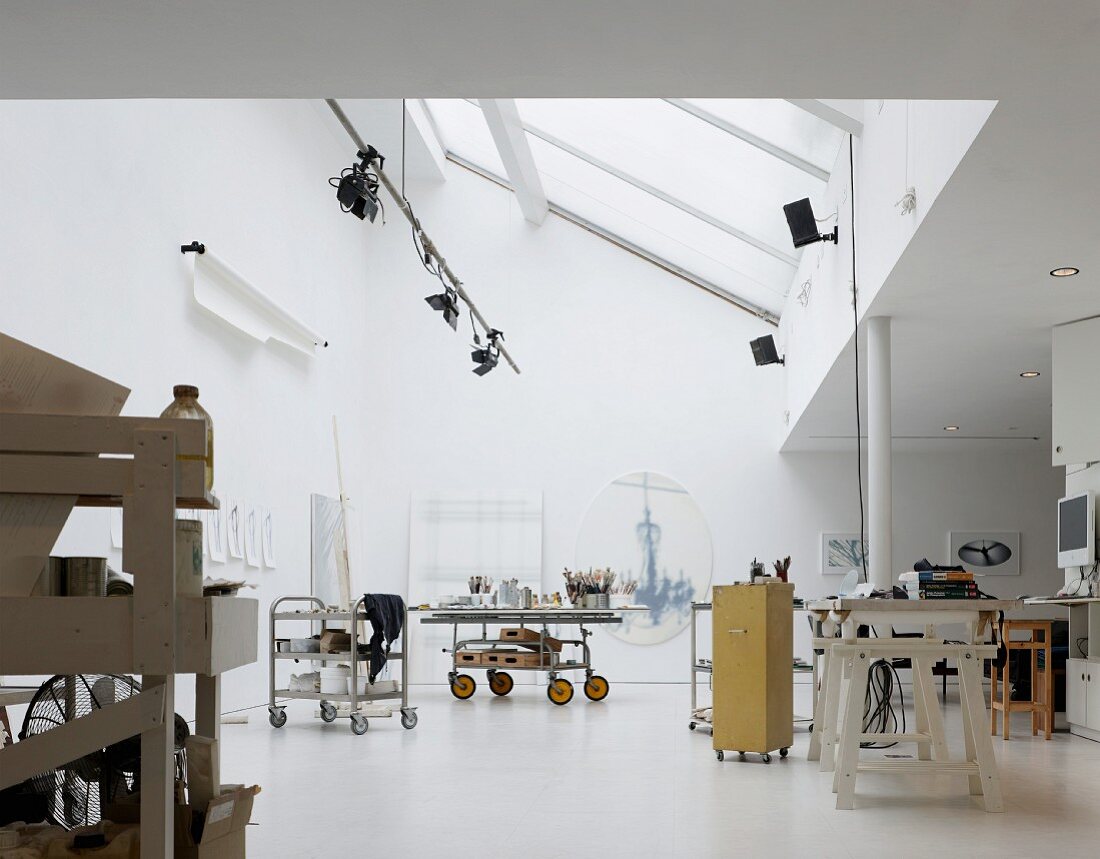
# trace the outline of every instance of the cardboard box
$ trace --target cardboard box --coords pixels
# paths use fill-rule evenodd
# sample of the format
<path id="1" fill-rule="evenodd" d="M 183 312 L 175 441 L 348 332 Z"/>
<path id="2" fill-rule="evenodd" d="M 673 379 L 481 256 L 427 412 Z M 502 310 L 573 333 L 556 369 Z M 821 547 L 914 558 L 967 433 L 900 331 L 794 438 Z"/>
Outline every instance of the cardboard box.
<path id="1" fill-rule="evenodd" d="M 539 649 L 540 635 L 539 631 L 526 628 L 503 628 L 500 632 L 500 639 L 526 647 L 537 650 Z M 550 650 L 560 653 L 562 648 L 562 641 L 550 636 L 545 636 L 542 640 L 545 647 Z"/>
<path id="2" fill-rule="evenodd" d="M 350 652 L 351 646 L 351 637 L 349 633 L 335 630 L 326 630 L 321 634 L 320 643 L 320 652 L 325 653 L 341 653 Z"/>
<path id="3" fill-rule="evenodd" d="M 254 795 L 260 791 L 258 785 L 225 792 L 210 801 L 201 813 L 193 806 L 175 806 L 175 856 L 179 859 L 245 859 L 245 831 L 251 816 Z"/>
<path id="4" fill-rule="evenodd" d="M 483 652 L 474 650 L 462 650 L 455 653 L 455 661 L 457 666 L 480 666 L 483 662 Z"/>

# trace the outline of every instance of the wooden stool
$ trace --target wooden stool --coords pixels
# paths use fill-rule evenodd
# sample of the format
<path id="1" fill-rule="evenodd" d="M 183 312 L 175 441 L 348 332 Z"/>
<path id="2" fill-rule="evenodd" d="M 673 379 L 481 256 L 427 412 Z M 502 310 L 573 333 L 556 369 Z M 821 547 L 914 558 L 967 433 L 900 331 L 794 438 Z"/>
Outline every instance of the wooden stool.
<path id="1" fill-rule="evenodd" d="M 851 661 L 852 668 L 834 781 L 838 809 L 854 809 L 856 780 L 859 772 L 955 774 L 968 776 L 969 794 L 984 796 L 986 812 L 1001 812 L 1004 808 L 991 738 L 984 731 L 984 694 L 982 686 L 982 662 L 998 652 L 994 646 L 949 644 L 925 639 L 902 643 L 898 640 L 873 639 L 832 646 L 831 658 L 837 661 Z M 910 658 L 913 662 L 914 693 L 918 714 L 918 724 L 916 733 L 862 733 L 863 715 L 871 663 L 879 659 Z M 930 666 L 932 662 L 944 658 L 952 658 L 958 664 L 966 758 L 961 760 L 949 760 L 942 714 L 936 702 Z M 912 742 L 918 744 L 919 760 L 859 760 L 860 742 Z"/>
<path id="2" fill-rule="evenodd" d="M 1004 643 L 1010 653 L 1005 665 L 1004 676 L 1000 678 L 1001 700 L 998 700 L 998 683 L 999 671 L 995 663 L 991 667 L 991 699 L 990 710 L 991 734 L 996 735 L 998 726 L 998 710 L 1004 712 L 1003 727 L 1003 740 L 1010 739 L 1010 718 L 1012 712 L 1022 711 L 1031 712 L 1032 736 L 1036 736 L 1041 726 L 1046 740 L 1051 740 L 1054 714 L 1052 631 L 1052 620 L 1020 620 L 1004 620 L 999 628 L 995 627 L 995 641 Z M 1011 655 L 1012 651 L 1030 651 L 1031 691 L 1030 699 L 1026 701 L 1015 701 L 1011 699 Z M 1030 637 L 1025 640 L 1012 640 L 1012 632 L 1028 632 Z M 1038 671 L 1038 651 L 1044 651 L 1044 671 Z"/>

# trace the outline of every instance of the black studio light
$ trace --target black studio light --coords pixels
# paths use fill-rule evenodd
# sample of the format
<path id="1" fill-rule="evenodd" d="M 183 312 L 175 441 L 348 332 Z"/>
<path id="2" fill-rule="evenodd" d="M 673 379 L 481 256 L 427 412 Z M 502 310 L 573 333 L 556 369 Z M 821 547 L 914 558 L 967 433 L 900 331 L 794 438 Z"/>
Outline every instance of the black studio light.
<path id="1" fill-rule="evenodd" d="M 333 177 L 329 181 L 337 190 L 337 197 L 342 209 L 353 214 L 359 219 L 374 222 L 381 207 L 378 195 L 380 184 L 378 176 L 371 168 L 372 163 L 377 161 L 380 168 L 383 159 L 371 146 L 366 152 L 360 151 L 356 154 L 360 159 L 360 164 L 354 164 L 342 171 L 340 177 Z"/>
<path id="2" fill-rule="evenodd" d="M 818 242 L 838 242 L 838 228 L 834 227 L 831 233 L 823 234 L 819 232 L 816 219 L 809 199 L 806 198 L 784 205 L 783 209 L 791 232 L 795 249 Z"/>
<path id="3" fill-rule="evenodd" d="M 442 312 L 444 320 L 453 330 L 457 330 L 457 323 L 459 316 L 459 311 L 456 293 L 450 290 L 445 290 L 444 292 L 426 297 L 425 300 L 433 310 Z"/>
<path id="4" fill-rule="evenodd" d="M 497 366 L 500 355 L 497 343 L 498 339 L 503 339 L 503 333 L 493 328 L 488 335 L 488 345 L 484 348 L 475 348 L 471 353 L 471 357 L 476 366 L 472 372 L 479 376 L 484 376 Z"/>
<path id="5" fill-rule="evenodd" d="M 773 364 L 785 364 L 785 358 L 779 355 L 772 335 L 768 335 L 749 341 L 755 362 L 757 366 L 763 366 Z"/>

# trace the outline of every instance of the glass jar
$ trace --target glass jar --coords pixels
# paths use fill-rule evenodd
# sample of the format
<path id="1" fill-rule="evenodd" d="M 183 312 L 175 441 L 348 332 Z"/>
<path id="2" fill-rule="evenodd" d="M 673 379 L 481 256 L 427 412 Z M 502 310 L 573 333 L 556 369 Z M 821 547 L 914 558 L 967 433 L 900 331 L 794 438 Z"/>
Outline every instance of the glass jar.
<path id="1" fill-rule="evenodd" d="M 198 402 L 199 391 L 197 387 L 188 385 L 175 385 L 173 389 L 174 401 L 161 413 L 160 418 L 203 419 L 206 423 L 206 456 L 179 455 L 179 460 L 194 460 L 199 459 L 205 461 L 205 487 L 208 492 L 212 489 L 214 453 L 213 438 L 213 423 L 211 417 Z"/>

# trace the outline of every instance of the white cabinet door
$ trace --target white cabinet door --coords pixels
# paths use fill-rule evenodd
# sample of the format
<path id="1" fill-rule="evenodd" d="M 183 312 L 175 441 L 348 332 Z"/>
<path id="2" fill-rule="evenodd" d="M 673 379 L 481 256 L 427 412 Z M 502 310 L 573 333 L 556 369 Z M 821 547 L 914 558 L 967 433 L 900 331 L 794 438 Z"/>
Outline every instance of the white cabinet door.
<path id="1" fill-rule="evenodd" d="M 1066 668 L 1067 686 L 1067 721 L 1072 724 L 1087 726 L 1087 697 L 1089 692 L 1093 690 L 1100 690 L 1100 665 L 1096 665 L 1092 670 L 1098 679 L 1090 685 L 1088 681 L 1089 663 L 1081 659 L 1068 659 Z M 1094 713 L 1100 716 L 1100 702 L 1096 702 Z"/>
<path id="2" fill-rule="evenodd" d="M 1100 460 L 1100 398 L 1095 396 L 1096 386 L 1095 369 L 1100 359 L 1100 317 L 1054 327 L 1052 337 L 1052 465 L 1065 465 Z"/>
<path id="3" fill-rule="evenodd" d="M 1100 731 L 1100 662 L 1086 662 L 1086 689 L 1085 726 L 1091 729 Z"/>

